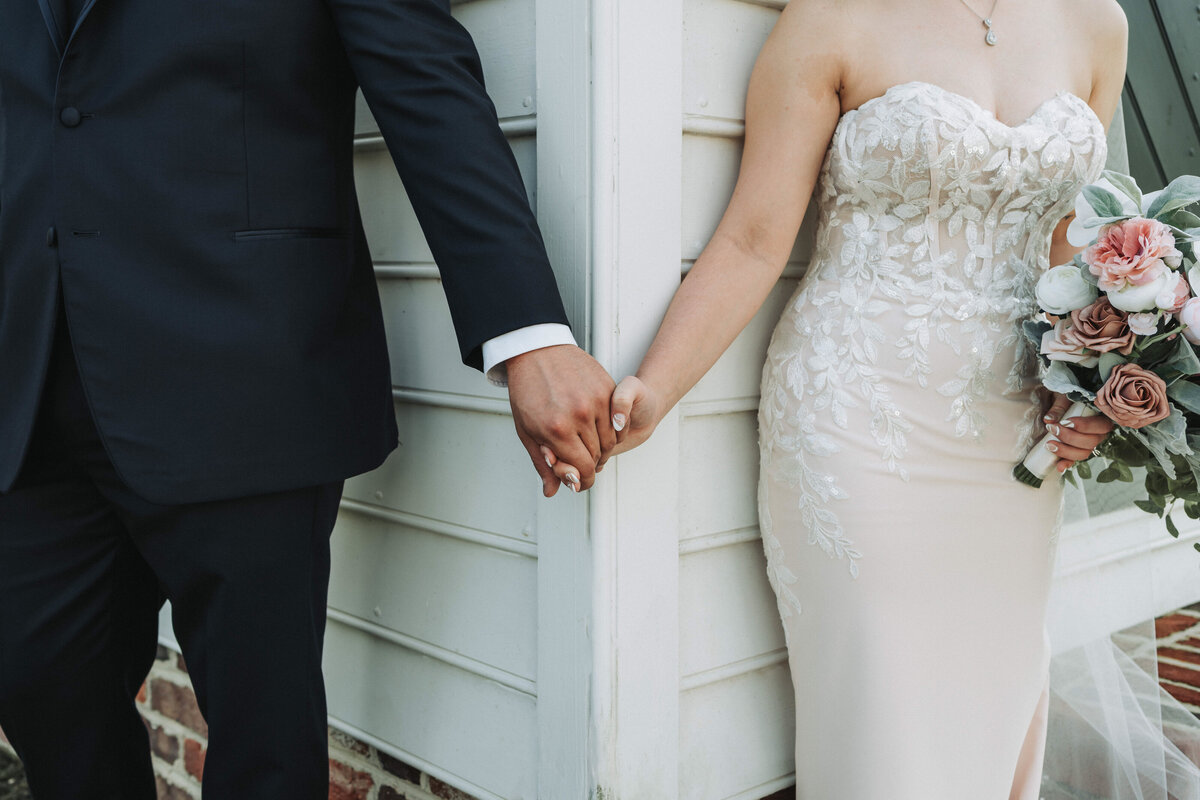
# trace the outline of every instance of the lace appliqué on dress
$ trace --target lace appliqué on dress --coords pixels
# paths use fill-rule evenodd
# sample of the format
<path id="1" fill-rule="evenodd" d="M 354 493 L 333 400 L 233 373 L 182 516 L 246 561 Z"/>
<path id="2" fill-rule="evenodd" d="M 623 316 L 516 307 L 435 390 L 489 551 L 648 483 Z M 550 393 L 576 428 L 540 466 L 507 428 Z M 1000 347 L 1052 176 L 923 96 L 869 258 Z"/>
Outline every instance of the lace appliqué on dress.
<path id="1" fill-rule="evenodd" d="M 1048 262 L 1050 236 L 1081 188 L 1102 170 L 1105 151 L 1104 129 L 1082 99 L 1063 92 L 1045 101 L 1019 126 L 1007 126 L 970 99 L 925 83 L 902 84 L 843 116 L 833 136 L 818 183 L 819 223 L 811 267 L 774 334 L 765 369 L 760 410 L 763 486 L 778 485 L 795 498 L 810 541 L 834 559 L 846 559 L 851 575 L 857 576 L 862 555 L 845 534 L 833 505 L 850 497 L 820 460 L 841 450 L 837 439 L 826 432 L 866 424 L 884 466 L 900 480 L 910 480 L 903 461 L 913 427 L 893 397 L 899 381 L 933 389 L 931 402 L 943 402 L 956 438 L 983 441 L 988 428 L 986 408 L 997 396 L 1022 397 L 1028 393 L 1036 363 L 1018 327 L 1035 309 L 1034 286 Z M 759 504 L 770 578 L 783 604 L 800 609 L 790 586 L 796 577 L 782 567 L 782 545 L 773 531 L 765 500 Z M 1017 449 L 1026 445 L 1032 424 L 1026 430 L 998 432 L 1015 438 Z M 1027 417 L 1037 417 L 1036 396 Z M 947 375 L 945 364 L 959 365 Z"/>

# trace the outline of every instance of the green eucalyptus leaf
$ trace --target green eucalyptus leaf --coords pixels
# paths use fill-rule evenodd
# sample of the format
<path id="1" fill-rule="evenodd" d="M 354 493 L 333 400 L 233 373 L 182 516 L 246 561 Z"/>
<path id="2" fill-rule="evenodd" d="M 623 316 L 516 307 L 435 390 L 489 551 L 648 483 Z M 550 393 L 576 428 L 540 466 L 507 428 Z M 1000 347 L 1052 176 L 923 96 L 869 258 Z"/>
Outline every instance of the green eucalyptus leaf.
<path id="1" fill-rule="evenodd" d="M 1080 271 L 1081 276 L 1083 280 L 1093 286 L 1099 287 L 1099 277 L 1093 274 L 1088 264 L 1077 256 L 1076 257 L 1077 265 Z"/>
<path id="2" fill-rule="evenodd" d="M 1078 395 L 1089 401 L 1095 400 L 1095 393 L 1090 391 L 1083 387 L 1073 371 L 1066 363 L 1059 361 L 1054 361 L 1047 370 L 1042 381 L 1045 388 L 1053 392 L 1069 395 Z"/>
<path id="3" fill-rule="evenodd" d="M 1187 375 L 1200 375 L 1200 360 L 1192 346 L 1183 336 L 1177 336 L 1173 349 L 1167 359 L 1158 368 L 1170 368 Z"/>
<path id="4" fill-rule="evenodd" d="M 1115 482 L 1119 477 L 1119 473 L 1113 465 L 1109 465 L 1096 476 L 1096 483 L 1105 484 Z"/>
<path id="5" fill-rule="evenodd" d="M 1102 217 L 1114 217 L 1124 214 L 1124 207 L 1116 196 L 1107 190 L 1095 185 L 1088 185 L 1083 188 L 1082 193 L 1096 214 Z"/>
<path id="6" fill-rule="evenodd" d="M 1200 217 L 1193 213 L 1185 209 L 1178 209 L 1161 220 L 1167 225 L 1172 228 L 1175 234 L 1184 238 L 1191 238 L 1189 229 L 1200 227 Z"/>
<path id="7" fill-rule="evenodd" d="M 1115 351 L 1109 351 L 1101 354 L 1099 358 L 1098 371 L 1102 381 L 1107 382 L 1109 376 L 1114 368 L 1118 365 L 1128 363 L 1128 359 Z"/>
<path id="8" fill-rule="evenodd" d="M 1169 513 L 1163 517 L 1168 533 L 1175 538 L 1179 538 L 1180 533 Z"/>
<path id="9" fill-rule="evenodd" d="M 1200 201 L 1200 177 L 1185 175 L 1174 179 L 1155 200 L 1147 211 L 1146 216 L 1157 219 L 1178 209 L 1184 208 Z"/>
<path id="10" fill-rule="evenodd" d="M 1147 513 L 1159 515 L 1161 509 L 1149 500 L 1135 500 L 1133 505 Z"/>
<path id="11" fill-rule="evenodd" d="M 1089 461 L 1078 462 L 1074 470 L 1082 479 L 1086 480 L 1092 478 L 1092 469 Z"/>
<path id="12" fill-rule="evenodd" d="M 1076 470 L 1069 469 L 1064 473 L 1064 477 L 1073 487 L 1079 488 L 1079 484 L 1076 479 L 1075 474 L 1074 474 Z"/>
<path id="13" fill-rule="evenodd" d="M 1168 387 L 1167 396 L 1185 409 L 1200 414 L 1200 386 L 1187 380 L 1177 380 Z"/>
<path id="14" fill-rule="evenodd" d="M 1141 191 L 1134 179 L 1130 176 L 1111 170 L 1104 170 L 1103 177 L 1124 194 L 1139 208 L 1142 208 L 1143 196 Z"/>
<path id="15" fill-rule="evenodd" d="M 1022 324 L 1022 329 L 1026 338 L 1040 350 L 1042 339 L 1045 333 L 1052 330 L 1053 326 L 1046 322 L 1039 320 L 1025 320 Z"/>

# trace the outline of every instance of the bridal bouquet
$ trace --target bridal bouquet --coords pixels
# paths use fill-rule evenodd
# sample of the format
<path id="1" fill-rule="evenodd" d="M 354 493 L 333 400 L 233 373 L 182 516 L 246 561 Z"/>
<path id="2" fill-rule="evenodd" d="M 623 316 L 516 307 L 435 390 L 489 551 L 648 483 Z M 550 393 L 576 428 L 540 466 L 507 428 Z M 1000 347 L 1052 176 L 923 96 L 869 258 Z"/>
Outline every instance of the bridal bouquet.
<path id="1" fill-rule="evenodd" d="M 1170 533 L 1179 535 L 1168 513 L 1179 500 L 1189 518 L 1200 519 L 1200 306 L 1200 268 L 1194 243 L 1200 239 L 1200 218 L 1187 208 L 1200 201 L 1200 178 L 1184 175 L 1161 191 L 1144 196 L 1131 177 L 1108 171 L 1098 183 L 1085 187 L 1076 203 L 1076 215 L 1067 233 L 1071 245 L 1088 247 L 1069 264 L 1053 267 L 1042 276 L 1035 291 L 1041 314 L 1024 324 L 1024 333 L 1038 348 L 1045 368 L 1041 381 L 1048 390 L 1067 395 L 1074 403 L 1062 418 L 1102 413 L 1117 425 L 1113 433 L 1094 453 L 1106 464 L 1096 477 L 1099 483 L 1134 480 L 1133 468 L 1144 468 L 1147 497 L 1135 505 L 1164 519 Z M 1038 488 L 1058 459 L 1044 447 L 1054 437 L 1046 436 L 1014 470 L 1014 478 Z M 1067 476 L 1092 477 L 1091 458 L 1074 466 Z"/>

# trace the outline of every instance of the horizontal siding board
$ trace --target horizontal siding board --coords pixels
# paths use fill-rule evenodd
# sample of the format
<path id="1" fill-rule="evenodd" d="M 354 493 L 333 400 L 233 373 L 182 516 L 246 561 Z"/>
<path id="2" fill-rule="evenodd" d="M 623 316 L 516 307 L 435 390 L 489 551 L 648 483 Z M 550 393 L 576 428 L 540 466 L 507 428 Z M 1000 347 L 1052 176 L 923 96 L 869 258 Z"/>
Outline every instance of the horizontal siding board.
<path id="1" fill-rule="evenodd" d="M 536 91 L 534 49 L 534 0 L 474 0 L 454 7 L 453 14 L 471 34 L 479 51 L 488 92 L 501 118 L 524 116 L 534 113 Z M 360 135 L 378 133 L 379 129 L 360 93 L 356 116 L 356 130 Z"/>
<path id="2" fill-rule="evenodd" d="M 680 495 L 681 539 L 757 526 L 755 497 L 758 472 L 757 424 L 756 413 L 751 411 L 685 419 L 681 424 Z"/>
<path id="3" fill-rule="evenodd" d="M 330 715 L 368 733 L 401 750 L 504 798 L 536 798 L 536 701 L 530 696 L 331 620 L 327 630 L 325 657 Z"/>
<path id="4" fill-rule="evenodd" d="M 773 594 L 766 576 L 766 565 L 761 541 L 755 541 L 688 554 L 682 557 L 680 571 L 680 674 L 687 676 L 775 651 L 784 646 L 783 634 Z"/>
<path id="5" fill-rule="evenodd" d="M 697 114 L 732 120 L 743 120 L 748 81 L 758 53 L 778 18 L 779 11 L 734 0 L 687 0 L 684 4 L 684 43 L 683 110 L 685 114 Z"/>
<path id="6" fill-rule="evenodd" d="M 329 605 L 333 608 L 530 680 L 536 680 L 537 559 L 358 514 L 343 508 L 332 541 L 334 553 Z"/>
<path id="7" fill-rule="evenodd" d="M 692 690 L 682 695 L 680 713 L 681 737 L 679 800 L 720 800 L 793 773 L 794 725 L 794 700 L 787 664 L 779 665 Z"/>
<path id="8" fill-rule="evenodd" d="M 390 156 L 386 150 L 369 150 L 357 154 L 355 160 L 356 185 L 361 205 L 362 215 L 372 257 L 376 262 L 429 264 L 433 258 Z M 536 138 L 527 136 L 509 140 L 524 178 L 531 204 L 536 204 L 535 192 L 536 180 Z"/>
<path id="9" fill-rule="evenodd" d="M 440 281 L 423 279 L 382 280 L 379 287 L 389 347 L 393 385 L 400 387 L 418 388 L 433 391 L 506 400 L 506 391 L 490 384 L 479 371 L 462 364 L 448 307 Z"/>
<path id="10" fill-rule="evenodd" d="M 345 495 L 352 499 L 495 534 L 523 542 L 536 541 L 536 507 L 540 492 L 540 481 L 530 465 L 529 457 L 515 436 L 511 417 L 403 403 L 396 404 L 401 445 L 380 468 L 347 481 Z"/>

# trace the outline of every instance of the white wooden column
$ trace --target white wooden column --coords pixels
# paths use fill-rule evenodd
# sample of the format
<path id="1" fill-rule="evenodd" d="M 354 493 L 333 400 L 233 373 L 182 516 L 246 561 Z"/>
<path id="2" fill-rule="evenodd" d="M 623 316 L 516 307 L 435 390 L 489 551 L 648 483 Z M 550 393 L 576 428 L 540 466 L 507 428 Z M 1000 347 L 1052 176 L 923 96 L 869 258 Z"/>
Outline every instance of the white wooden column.
<path id="1" fill-rule="evenodd" d="M 576 496 L 563 488 L 554 499 L 541 501 L 538 510 L 538 798 L 587 798 L 592 788 L 590 695 L 592 648 L 589 627 L 592 597 L 591 541 L 588 532 L 588 496 Z M 590 325 L 591 236 L 590 41 L 589 0 L 535 0 L 538 141 L 537 148 L 537 190 L 539 221 L 573 328 L 580 345 L 588 348 Z"/>
<path id="2" fill-rule="evenodd" d="M 601 361 L 619 377 L 636 369 L 680 280 L 681 238 L 681 151 L 682 0 L 593 0 L 594 303 L 594 349 Z M 606 469 L 591 499 L 595 565 L 594 630 L 595 658 L 594 709 L 597 796 L 609 800 L 662 800 L 677 797 L 679 738 L 678 490 L 679 422 L 674 414 L 664 421 L 652 441 Z"/>

